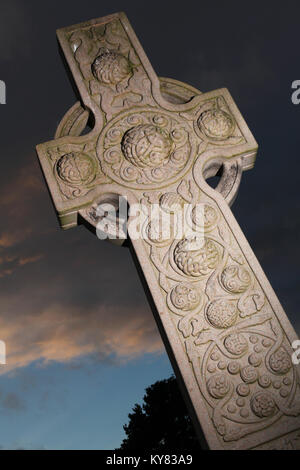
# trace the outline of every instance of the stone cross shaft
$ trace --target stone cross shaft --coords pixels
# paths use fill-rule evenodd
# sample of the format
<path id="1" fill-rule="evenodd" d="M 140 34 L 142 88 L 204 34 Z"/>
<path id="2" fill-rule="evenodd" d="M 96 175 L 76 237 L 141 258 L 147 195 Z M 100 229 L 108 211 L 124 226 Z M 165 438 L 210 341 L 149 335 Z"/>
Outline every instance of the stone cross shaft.
<path id="1" fill-rule="evenodd" d="M 227 89 L 220 89 L 204 94 L 174 79 L 158 79 L 125 15 L 120 13 L 58 30 L 59 41 L 81 96 L 82 104 L 76 103 L 61 121 L 54 140 L 37 146 L 38 154 L 62 227 L 66 229 L 83 222 L 95 228 L 99 220 L 96 209 L 99 203 L 110 201 L 116 204 L 119 196 L 126 197 L 129 205 L 139 203 L 148 208 L 157 203 L 160 212 L 173 215 L 189 203 L 191 210 L 187 214 L 187 225 L 192 224 L 203 236 L 202 244 L 183 233 L 180 240 L 172 232 L 168 238 L 161 236 L 157 220 L 146 220 L 142 230 L 145 235 L 130 242 L 151 299 L 154 315 L 200 438 L 212 449 L 300 448 L 300 398 L 297 369 L 292 360 L 292 345 L 296 335 L 250 247 L 229 208 L 237 193 L 242 171 L 253 168 L 257 150 L 257 144 Z M 214 190 L 206 183 L 206 179 L 222 171 L 219 186 Z M 89 114 L 93 115 L 95 124 L 90 134 L 82 135 Z M 205 209 L 200 222 L 195 210 L 197 203 Z"/>

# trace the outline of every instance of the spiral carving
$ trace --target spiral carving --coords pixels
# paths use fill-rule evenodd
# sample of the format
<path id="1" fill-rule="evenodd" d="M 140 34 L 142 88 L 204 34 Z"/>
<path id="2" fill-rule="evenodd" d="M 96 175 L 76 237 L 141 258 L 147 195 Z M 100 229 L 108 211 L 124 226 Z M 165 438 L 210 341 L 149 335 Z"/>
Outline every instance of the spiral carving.
<path id="1" fill-rule="evenodd" d="M 223 271 L 221 275 L 221 283 L 225 290 L 231 293 L 238 293 L 236 294 L 244 293 L 249 287 L 251 282 L 251 278 L 248 270 L 243 267 L 235 265 L 227 266 Z"/>
<path id="2" fill-rule="evenodd" d="M 256 369 L 252 366 L 248 365 L 250 366 L 247 366 L 242 369 L 240 374 L 243 381 L 248 384 L 251 384 L 257 381 L 258 379 L 258 373 Z"/>
<path id="3" fill-rule="evenodd" d="M 271 384 L 271 380 L 269 376 L 265 374 L 261 376 L 260 376 L 258 381 L 259 385 L 263 388 L 268 388 Z"/>
<path id="4" fill-rule="evenodd" d="M 199 291 L 195 287 L 190 284 L 186 283 L 182 283 L 174 287 L 170 295 L 173 305 L 180 310 L 187 311 L 195 309 L 199 305 L 201 298 Z"/>
<path id="5" fill-rule="evenodd" d="M 239 383 L 236 389 L 238 395 L 242 397 L 247 397 L 250 393 L 250 389 L 248 384 L 244 383 Z"/>
<path id="6" fill-rule="evenodd" d="M 240 366 L 239 363 L 234 361 L 235 362 L 230 362 L 228 365 L 228 372 L 233 375 L 234 375 L 238 374 L 240 370 Z"/>

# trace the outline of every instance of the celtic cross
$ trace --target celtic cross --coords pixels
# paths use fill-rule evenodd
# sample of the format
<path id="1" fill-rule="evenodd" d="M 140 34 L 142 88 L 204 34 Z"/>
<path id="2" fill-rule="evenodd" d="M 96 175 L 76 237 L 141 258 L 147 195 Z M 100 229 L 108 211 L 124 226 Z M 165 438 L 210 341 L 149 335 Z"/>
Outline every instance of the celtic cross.
<path id="1" fill-rule="evenodd" d="M 119 196 L 126 197 L 129 206 L 139 203 L 148 208 L 157 205 L 161 214 L 178 215 L 187 203 L 192 209 L 183 215 L 203 240 L 183 234 L 179 240 L 172 231 L 168 237 L 163 237 L 157 219 L 146 219 L 142 229 L 145 236 L 131 239 L 130 243 L 150 295 L 155 317 L 199 436 L 213 449 L 296 448 L 300 441 L 300 397 L 297 369 L 291 359 L 293 351 L 291 345 L 296 336 L 278 300 L 229 208 L 237 193 L 242 172 L 253 167 L 257 150 L 257 144 L 227 89 L 220 89 L 204 94 L 178 81 L 157 77 L 125 15 L 120 13 L 58 30 L 58 38 L 81 96 L 83 108 L 79 102 L 66 114 L 59 126 L 54 140 L 37 146 L 38 154 L 62 227 L 69 228 L 83 222 L 95 229 L 99 223 L 98 204 L 108 202 L 117 205 Z M 207 178 L 216 174 L 219 170 L 223 171 L 219 186 L 213 190 L 206 182 Z M 82 134 L 90 111 L 96 123 L 89 134 Z M 203 206 L 202 218 L 195 209 L 199 203 Z"/>

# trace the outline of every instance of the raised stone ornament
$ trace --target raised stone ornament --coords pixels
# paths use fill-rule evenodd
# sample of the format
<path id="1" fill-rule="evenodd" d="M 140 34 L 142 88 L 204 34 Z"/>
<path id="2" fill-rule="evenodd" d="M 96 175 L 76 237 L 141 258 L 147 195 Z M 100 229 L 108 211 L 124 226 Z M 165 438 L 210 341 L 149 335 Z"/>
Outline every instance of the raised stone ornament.
<path id="1" fill-rule="evenodd" d="M 127 198 L 128 204 L 140 203 L 148 210 L 155 206 L 159 212 L 153 220 L 146 219 L 142 225 L 143 237 L 135 238 L 130 229 L 131 215 L 128 222 L 130 245 L 152 298 L 153 312 L 181 386 L 202 445 L 215 449 L 300 448 L 300 407 L 299 368 L 292 363 L 292 344 L 297 337 L 257 260 L 229 208 L 237 194 L 243 171 L 253 168 L 257 151 L 257 144 L 227 89 L 223 88 L 205 93 L 172 79 L 158 79 L 125 15 L 119 13 L 58 30 L 58 38 L 81 96 L 82 103 L 76 103 L 66 114 L 59 125 L 54 140 L 38 145 L 37 151 L 62 227 L 66 229 L 83 223 L 95 231 L 99 220 L 96 209 L 99 202 L 106 201 L 117 207 L 120 195 Z M 186 222 L 186 227 L 194 226 L 195 233 L 192 237 L 187 228 L 178 238 L 175 223 L 177 216 Z M 205 181 L 222 170 L 222 176 L 216 189 L 212 189 Z M 162 214 L 170 216 L 171 229 L 167 234 L 160 223 Z M 95 126 L 89 134 L 83 133 L 90 113 L 94 116 Z M 125 240 L 111 223 L 107 232 L 120 235 L 112 241 L 120 245 Z M 186 213 L 183 208 L 188 204 L 191 210 Z M 199 203 L 205 210 L 196 210 Z"/>
<path id="2" fill-rule="evenodd" d="M 211 273 L 217 266 L 219 259 L 219 253 L 215 243 L 211 240 L 206 238 L 203 243 L 201 239 L 194 238 L 192 239 L 184 239 L 177 244 L 174 253 L 174 259 L 177 266 L 185 275 L 196 277 L 205 276 Z"/>
<path id="3" fill-rule="evenodd" d="M 187 311 L 193 310 L 199 305 L 201 296 L 199 290 L 192 285 L 187 283 L 182 283 L 173 288 L 171 292 L 171 299 L 174 306 L 180 310 Z"/>
<path id="4" fill-rule="evenodd" d="M 248 343 L 245 337 L 241 334 L 233 333 L 235 334 L 231 334 L 225 338 L 224 345 L 228 352 L 236 356 L 239 356 L 245 352 L 248 348 Z"/>
<path id="5" fill-rule="evenodd" d="M 95 78 L 100 82 L 111 85 L 115 85 L 122 81 L 130 76 L 132 72 L 129 61 L 123 56 L 119 53 L 114 51 L 107 50 L 102 51 L 99 56 L 97 56 L 92 65 L 92 71 Z"/>
<path id="6" fill-rule="evenodd" d="M 95 177 L 95 166 L 93 160 L 86 154 L 79 152 L 73 152 L 62 156 L 57 162 L 57 172 L 60 178 L 68 184 L 73 185 L 82 185 L 90 183 Z"/>
<path id="7" fill-rule="evenodd" d="M 213 109 L 202 112 L 200 115 L 198 122 L 199 127 L 206 135 L 209 138 L 217 140 L 224 140 L 231 136 L 234 130 L 235 124 L 233 118 L 227 113 L 219 109 Z"/>
<path id="8" fill-rule="evenodd" d="M 122 151 L 126 159 L 134 165 L 142 168 L 147 167 L 158 167 L 167 163 L 168 161 L 171 150 L 171 142 L 167 134 L 164 134 L 162 128 L 149 124 L 147 125 L 140 125 L 128 130 L 124 135 L 121 144 Z"/>
<path id="9" fill-rule="evenodd" d="M 238 314 L 237 307 L 235 302 L 223 299 L 213 301 L 208 307 L 207 312 L 207 318 L 209 323 L 216 328 L 221 329 L 226 329 L 235 324 Z"/>
<path id="10" fill-rule="evenodd" d="M 233 266 L 229 266 L 225 268 L 221 275 L 221 282 L 223 286 L 227 291 L 231 293 L 235 293 L 239 294 L 245 292 L 249 287 L 251 282 L 251 278 L 249 272 L 242 266 L 235 265 Z"/>

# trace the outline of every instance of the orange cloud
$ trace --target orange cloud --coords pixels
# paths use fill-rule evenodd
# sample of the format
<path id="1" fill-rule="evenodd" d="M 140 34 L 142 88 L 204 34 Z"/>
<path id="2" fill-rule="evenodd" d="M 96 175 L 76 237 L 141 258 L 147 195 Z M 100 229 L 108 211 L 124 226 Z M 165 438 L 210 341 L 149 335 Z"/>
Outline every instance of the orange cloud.
<path id="1" fill-rule="evenodd" d="M 152 316 L 143 314 L 139 311 L 110 308 L 103 308 L 88 312 L 85 316 L 84 312 L 63 309 L 58 305 L 53 305 L 42 312 L 37 316 L 23 316 L 18 319 L 13 319 L 8 316 L 2 315 L 0 319 L 0 338 L 5 341 L 7 354 L 6 365 L 0 367 L 0 372 L 5 373 L 17 368 L 24 367 L 36 361 L 41 365 L 46 365 L 53 361 L 66 363 L 87 355 L 94 354 L 103 360 L 107 360 L 111 357 L 118 361 L 126 361 L 145 353 L 161 353 L 164 348 Z"/>
<path id="2" fill-rule="evenodd" d="M 94 355 L 101 361 L 126 361 L 145 353 L 160 353 L 164 350 L 155 322 L 148 306 L 142 303 L 139 298 L 130 298 L 127 293 L 131 281 L 138 282 L 132 265 L 128 266 L 128 260 L 123 260 L 123 252 L 114 247 L 112 252 L 106 244 L 93 240 L 94 247 L 89 251 L 90 244 L 86 245 L 89 234 L 85 234 L 80 244 L 80 230 L 63 235 L 53 226 L 54 238 L 48 228 L 47 212 L 52 210 L 50 201 L 38 165 L 22 169 L 14 177 L 13 186 L 10 180 L 0 188 L 0 210 L 6 214 L 7 222 L 4 229 L 0 234 L 1 265 L 0 278 L 0 340 L 5 341 L 7 353 L 6 365 L 0 367 L 0 373 L 5 373 L 28 365 L 34 362 L 44 366 L 54 361 L 63 363 L 79 359 L 87 355 Z M 100 286 L 100 296 L 93 298 L 95 292 L 99 291 L 99 281 L 94 282 L 100 267 L 96 261 L 94 250 L 100 248 L 101 261 L 106 268 L 102 278 L 106 284 Z M 115 258 L 123 285 L 117 288 L 122 293 L 117 297 L 114 286 L 114 259 Z M 87 264 L 85 275 L 80 270 Z M 38 268 L 34 268 L 34 263 L 39 262 Z"/>
<path id="3" fill-rule="evenodd" d="M 3 248 L 9 248 L 20 242 L 26 238 L 31 232 L 31 229 L 26 229 L 20 230 L 17 226 L 16 229 L 12 232 L 3 232 L 0 236 L 0 247 Z"/>
<path id="4" fill-rule="evenodd" d="M 43 258 L 44 255 L 40 254 L 37 255 L 29 257 L 21 257 L 18 262 L 19 265 L 22 266 L 26 265 L 27 264 L 36 262 Z"/>
<path id="5" fill-rule="evenodd" d="M 38 261 L 44 257 L 44 255 L 42 254 L 38 254 L 36 255 L 24 257 L 19 257 L 16 255 L 3 255 L 0 259 L 0 263 L 3 267 L 0 272 L 0 278 L 10 275 L 19 267 L 25 266 L 25 265 L 37 262 Z"/>

